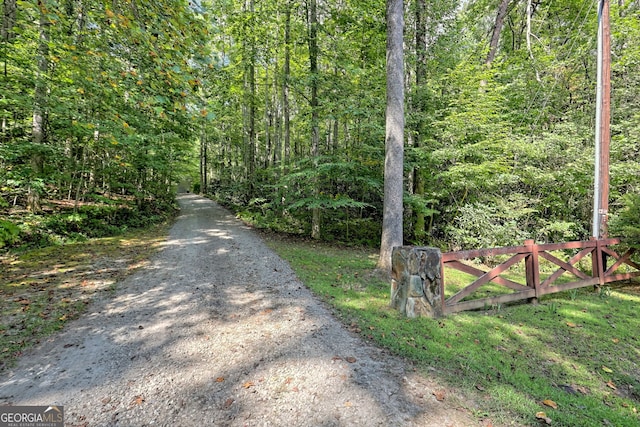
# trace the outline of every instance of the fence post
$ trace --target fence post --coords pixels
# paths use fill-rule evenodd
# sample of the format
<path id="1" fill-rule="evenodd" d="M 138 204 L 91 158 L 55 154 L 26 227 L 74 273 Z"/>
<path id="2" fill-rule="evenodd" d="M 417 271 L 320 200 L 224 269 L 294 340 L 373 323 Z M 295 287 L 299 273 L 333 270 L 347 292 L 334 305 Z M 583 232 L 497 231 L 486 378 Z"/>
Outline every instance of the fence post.
<path id="1" fill-rule="evenodd" d="M 443 313 L 443 300 L 441 266 L 442 253 L 438 248 L 402 246 L 393 248 L 392 256 L 391 306 L 410 318 L 421 317 L 441 317 Z"/>
<path id="2" fill-rule="evenodd" d="M 538 247 L 534 240 L 530 239 L 525 241 L 524 244 L 529 253 L 526 258 L 525 264 L 526 276 L 526 283 L 528 287 L 535 289 L 535 297 L 528 300 L 531 303 L 537 304 L 540 290 L 540 281 L 539 264 Z"/>
<path id="3" fill-rule="evenodd" d="M 596 245 L 592 254 L 592 265 L 593 277 L 598 277 L 599 283 L 595 288 L 599 290 L 600 287 L 604 285 L 604 275 L 606 268 L 606 258 L 602 248 L 604 246 L 601 239 L 596 239 Z"/>

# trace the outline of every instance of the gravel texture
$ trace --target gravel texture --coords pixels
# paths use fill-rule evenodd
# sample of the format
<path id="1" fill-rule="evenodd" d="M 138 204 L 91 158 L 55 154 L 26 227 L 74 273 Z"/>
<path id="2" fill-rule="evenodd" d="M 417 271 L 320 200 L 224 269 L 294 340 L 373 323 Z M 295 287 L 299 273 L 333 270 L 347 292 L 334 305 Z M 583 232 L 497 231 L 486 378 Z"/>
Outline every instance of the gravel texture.
<path id="1" fill-rule="evenodd" d="M 178 197 L 182 210 L 162 251 L 149 264 L 120 283 L 115 294 L 103 293 L 79 319 L 69 323 L 63 331 L 25 354 L 14 369 L 4 372 L 0 378 L 0 404 L 25 405 L 64 405 L 66 426 L 475 426 L 481 424 L 462 408 L 454 393 L 415 373 L 406 363 L 367 343 L 347 329 L 302 285 L 288 265 L 263 244 L 259 237 L 229 213 L 210 200 L 187 194 Z"/>

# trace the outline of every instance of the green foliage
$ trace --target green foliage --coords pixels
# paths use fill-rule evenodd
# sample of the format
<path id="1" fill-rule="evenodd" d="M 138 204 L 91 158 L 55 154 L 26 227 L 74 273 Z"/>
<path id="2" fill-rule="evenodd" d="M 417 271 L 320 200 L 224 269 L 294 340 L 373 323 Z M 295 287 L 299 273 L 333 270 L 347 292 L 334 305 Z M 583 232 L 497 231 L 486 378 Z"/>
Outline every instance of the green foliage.
<path id="1" fill-rule="evenodd" d="M 248 198 L 248 186 L 244 182 L 210 185 L 212 192 L 216 199 L 239 214 L 243 220 L 248 221 L 256 226 L 296 234 L 305 234 L 310 232 L 312 210 L 318 208 L 322 213 L 322 239 L 344 242 L 350 244 L 376 244 L 379 240 L 380 231 L 379 222 L 381 206 L 381 182 L 376 170 L 359 161 L 339 161 L 339 156 L 322 156 L 315 161 L 302 161 L 294 165 L 287 174 L 280 174 L 277 167 L 258 172 L 258 179 L 251 188 L 259 197 Z M 318 192 L 308 185 L 314 181 L 318 187 Z"/>
<path id="2" fill-rule="evenodd" d="M 296 2 L 262 1 L 249 8 L 246 2 L 211 0 L 196 4 L 177 0 L 162 0 L 133 8 L 121 3 L 107 4 L 91 1 L 70 4 L 19 2 L 14 22 L 1 42 L 4 91 L 0 96 L 0 190 L 2 214 L 33 208 L 46 199 L 109 203 L 100 196 L 111 193 L 134 198 L 141 208 L 147 199 L 171 199 L 176 181 L 196 181 L 200 169 L 203 189 L 257 222 L 282 230 L 308 233 L 313 216 L 309 210 L 321 210 L 321 238 L 374 242 L 380 233 L 385 132 L 385 4 L 368 1 L 324 5 L 318 37 L 317 73 L 310 74 L 309 19 Z M 596 19 L 592 5 L 569 0 L 546 5 L 533 2 L 529 22 L 525 2 L 509 5 L 495 58 L 489 66 L 485 61 L 497 6 L 495 1 L 475 0 L 463 4 L 449 0 L 425 4 L 421 23 L 416 21 L 417 4 L 410 4 L 406 18 L 407 146 L 405 214 L 405 241 L 457 249 L 519 242 L 524 236 L 546 241 L 588 238 L 591 218 Z M 611 170 L 611 200 L 639 192 L 640 79 L 635 71 L 640 63 L 638 4 L 611 4 L 613 98 Z M 32 133 L 35 108 L 43 114 L 43 141 Z M 72 229 L 77 222 L 57 218 L 55 227 Z M 311 106 L 311 86 L 317 86 L 318 105 Z M 428 35 L 424 42 L 417 41 L 422 31 Z"/>
<path id="3" fill-rule="evenodd" d="M 197 104 L 200 73 L 207 65 L 208 50 L 204 43 L 207 26 L 202 13 L 181 0 L 164 0 L 134 8 L 118 4 L 107 5 L 91 1 L 69 4 L 17 2 L 16 17 L 2 16 L 15 21 L 1 41 L 4 89 L 0 99 L 0 114 L 3 124 L 0 136 L 0 192 L 20 208 L 47 198 L 83 202 L 111 192 L 140 199 L 172 197 L 171 184 L 185 171 L 196 127 L 192 126 L 202 115 L 201 111 L 190 107 Z M 42 141 L 31 133 L 35 110 L 43 117 Z M 56 219 L 54 227 L 63 227 L 64 221 L 73 229 L 73 220 Z"/>
<path id="4" fill-rule="evenodd" d="M 640 195 L 636 194 L 626 194 L 621 201 L 623 206 L 616 215 L 611 218 L 609 224 L 609 232 L 612 236 L 621 237 L 626 245 L 640 250 Z"/>
<path id="5" fill-rule="evenodd" d="M 470 204 L 462 207 L 447 233 L 450 242 L 460 248 L 488 248 L 500 246 L 510 246 L 520 244 L 529 237 L 522 230 L 518 223 L 518 217 L 512 216 L 521 212 L 505 210 L 500 212 L 496 207 L 478 204 Z"/>
<path id="6" fill-rule="evenodd" d="M 10 221 L 4 220 L 0 220 L 0 248 L 15 243 L 18 239 L 20 229 Z"/>
<path id="7" fill-rule="evenodd" d="M 321 195 L 317 197 L 313 197 L 300 199 L 288 206 L 288 209 L 293 210 L 301 208 L 310 209 L 318 208 L 325 209 L 356 208 L 364 208 L 371 207 L 371 204 L 356 201 L 346 196 L 338 194 L 332 197 L 330 196 Z"/>
<path id="8" fill-rule="evenodd" d="M 74 210 L 62 210 L 54 213 L 48 212 L 13 217 L 15 225 L 8 221 L 0 221 L 0 227 L 12 224 L 7 228 L 0 228 L 0 231 L 9 229 L 12 233 L 9 240 L 5 240 L 6 246 L 23 249 L 33 247 L 43 247 L 71 242 L 84 241 L 89 238 L 105 237 L 118 235 L 130 229 L 142 228 L 165 221 L 171 217 L 177 212 L 177 208 L 173 202 L 168 203 L 160 200 L 146 202 L 141 206 L 122 202 L 96 205 L 83 205 Z"/>

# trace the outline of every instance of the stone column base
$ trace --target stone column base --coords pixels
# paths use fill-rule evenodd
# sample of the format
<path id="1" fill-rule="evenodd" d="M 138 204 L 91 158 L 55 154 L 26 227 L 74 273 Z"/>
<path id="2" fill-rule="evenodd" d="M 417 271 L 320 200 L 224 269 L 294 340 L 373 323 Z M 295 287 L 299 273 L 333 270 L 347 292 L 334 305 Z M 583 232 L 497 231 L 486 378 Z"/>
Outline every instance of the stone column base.
<path id="1" fill-rule="evenodd" d="M 438 248 L 405 246 L 394 248 L 392 254 L 391 306 L 410 318 L 421 317 L 441 317 L 443 313 L 442 287 L 441 283 L 442 279 L 440 270 L 442 254 Z"/>

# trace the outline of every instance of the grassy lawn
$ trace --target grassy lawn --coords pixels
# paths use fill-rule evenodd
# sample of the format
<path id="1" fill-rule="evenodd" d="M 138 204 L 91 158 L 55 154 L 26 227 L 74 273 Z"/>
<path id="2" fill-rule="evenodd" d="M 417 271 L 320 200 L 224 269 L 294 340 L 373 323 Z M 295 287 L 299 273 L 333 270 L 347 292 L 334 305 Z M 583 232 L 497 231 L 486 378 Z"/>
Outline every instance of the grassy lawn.
<path id="1" fill-rule="evenodd" d="M 443 382 L 459 389 L 475 403 L 472 409 L 478 418 L 489 420 L 495 425 L 544 425 L 548 422 L 555 426 L 640 426 L 640 339 L 639 332 L 640 284 L 611 285 L 598 294 L 590 287 L 543 297 L 538 305 L 519 303 L 452 315 L 442 319 L 404 319 L 389 307 L 389 284 L 372 273 L 378 256 L 369 250 L 339 248 L 308 242 L 285 241 L 273 236 L 267 240 L 269 245 L 291 264 L 302 281 L 334 308 L 345 323 L 371 341 L 413 361 L 427 375 L 437 375 Z M 465 280 L 449 270 L 446 280 L 454 282 Z"/>
<path id="2" fill-rule="evenodd" d="M 151 254 L 159 250 L 166 234 L 167 225 L 160 225 L 141 230 L 132 231 L 115 237 L 92 239 L 82 242 L 36 249 L 20 253 L 0 255 L 0 371 L 11 365 L 22 352 L 62 328 L 65 322 L 78 317 L 98 292 L 113 292 L 117 281 L 144 264 Z"/>

